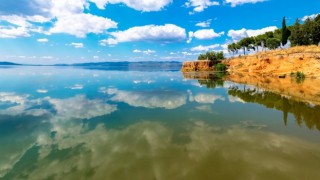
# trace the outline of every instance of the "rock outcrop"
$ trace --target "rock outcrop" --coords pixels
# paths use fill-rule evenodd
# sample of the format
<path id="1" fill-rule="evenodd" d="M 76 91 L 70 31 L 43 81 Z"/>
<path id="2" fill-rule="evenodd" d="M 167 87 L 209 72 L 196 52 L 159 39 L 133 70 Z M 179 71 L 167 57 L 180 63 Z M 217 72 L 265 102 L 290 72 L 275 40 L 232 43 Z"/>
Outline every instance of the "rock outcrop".
<path id="1" fill-rule="evenodd" d="M 213 65 L 214 65 L 212 61 L 206 60 L 197 60 L 195 61 L 189 61 L 183 62 L 182 68 L 181 71 L 183 72 L 200 71 L 212 71 L 213 69 Z"/>

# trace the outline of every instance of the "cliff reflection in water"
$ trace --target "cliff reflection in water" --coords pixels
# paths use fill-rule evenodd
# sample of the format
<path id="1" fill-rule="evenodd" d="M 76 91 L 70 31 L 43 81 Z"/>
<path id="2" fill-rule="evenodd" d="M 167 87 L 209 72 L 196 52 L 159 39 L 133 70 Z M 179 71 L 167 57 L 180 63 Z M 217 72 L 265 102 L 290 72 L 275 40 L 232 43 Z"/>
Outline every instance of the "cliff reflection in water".
<path id="1" fill-rule="evenodd" d="M 284 124 L 287 125 L 288 113 L 292 113 L 294 116 L 298 125 L 301 126 L 304 121 L 306 126 L 310 129 L 316 128 L 320 130 L 320 105 L 312 105 L 308 103 L 302 102 L 297 101 L 274 93 L 269 91 L 264 91 L 260 92 L 256 89 L 240 89 L 237 87 L 233 87 L 227 92 L 232 96 L 241 98 L 244 102 L 257 103 L 263 105 L 268 108 L 273 108 L 278 110 L 283 111 L 283 116 Z"/>
<path id="2" fill-rule="evenodd" d="M 185 79 L 197 79 L 199 83 L 201 86 L 205 86 L 208 88 L 213 88 L 220 87 L 224 86 L 224 78 L 226 77 L 226 73 L 221 73 L 223 72 L 218 73 L 206 72 L 184 72 L 183 75 Z"/>
<path id="3" fill-rule="evenodd" d="M 303 122 L 309 129 L 316 129 L 320 130 L 320 105 L 304 102 L 286 96 L 288 92 L 284 92 L 285 95 L 279 94 L 269 91 L 265 90 L 261 90 L 260 88 L 253 86 L 246 87 L 246 85 L 234 84 L 233 86 L 229 87 L 228 94 L 234 97 L 239 98 L 245 102 L 254 103 L 260 104 L 268 108 L 276 109 L 283 112 L 283 117 L 284 125 L 287 126 L 288 116 L 290 112 L 294 117 L 298 126 L 302 126 Z M 183 73 L 184 78 L 189 79 L 198 79 L 199 85 L 209 88 L 223 87 L 227 75 L 221 73 L 199 72 L 195 72 L 191 73 Z M 296 83 L 295 81 L 291 83 Z"/>

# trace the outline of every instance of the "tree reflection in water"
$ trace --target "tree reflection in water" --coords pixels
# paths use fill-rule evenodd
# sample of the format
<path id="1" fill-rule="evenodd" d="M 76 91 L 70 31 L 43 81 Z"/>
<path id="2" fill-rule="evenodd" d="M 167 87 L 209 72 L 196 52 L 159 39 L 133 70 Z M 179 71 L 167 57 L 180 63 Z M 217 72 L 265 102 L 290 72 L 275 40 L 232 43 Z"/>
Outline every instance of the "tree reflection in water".
<path id="1" fill-rule="evenodd" d="M 203 80 L 199 79 L 198 81 L 200 85 L 205 86 L 208 88 L 210 88 L 223 87 L 224 83 L 224 79 L 223 78 L 227 75 L 224 73 L 216 73 L 214 74 L 209 74 L 208 79 L 201 79 Z"/>
<path id="2" fill-rule="evenodd" d="M 283 112 L 283 118 L 285 126 L 287 125 L 288 113 L 292 113 L 296 119 L 296 123 L 300 126 L 304 123 L 310 129 L 316 128 L 316 129 L 320 130 L 320 105 L 312 105 L 308 103 L 302 102 L 292 99 L 286 97 L 269 91 L 260 91 L 255 88 L 253 89 L 239 89 L 239 87 L 233 87 L 228 90 L 228 94 L 232 96 L 241 98 L 244 102 L 257 103 L 263 105 L 268 108 L 273 108 L 279 110 Z"/>
<path id="3" fill-rule="evenodd" d="M 237 97 L 241 99 L 246 102 L 253 103 L 257 103 L 263 105 L 268 108 L 271 108 L 279 110 L 283 112 L 283 117 L 284 125 L 287 125 L 288 116 L 289 112 L 293 114 L 296 120 L 296 122 L 300 127 L 304 123 L 310 129 L 316 129 L 320 130 L 320 105 L 316 105 L 305 102 L 299 101 L 293 98 L 291 98 L 269 91 L 263 91 L 257 88 L 247 88 L 245 84 L 243 88 L 239 86 L 233 86 L 228 89 L 228 94 L 234 97 Z M 208 73 L 199 72 L 195 73 L 183 74 L 185 78 L 190 79 L 198 79 L 199 84 L 208 88 L 213 89 L 217 87 L 223 87 L 225 83 L 224 82 L 226 78 L 226 74 L 222 73 Z"/>

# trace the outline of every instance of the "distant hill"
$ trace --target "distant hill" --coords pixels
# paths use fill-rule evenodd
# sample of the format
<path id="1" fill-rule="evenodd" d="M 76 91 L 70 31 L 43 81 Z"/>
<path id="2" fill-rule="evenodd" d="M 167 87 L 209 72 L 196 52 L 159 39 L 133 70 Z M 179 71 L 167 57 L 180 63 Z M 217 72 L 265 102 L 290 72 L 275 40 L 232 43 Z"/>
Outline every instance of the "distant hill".
<path id="1" fill-rule="evenodd" d="M 77 67 L 87 69 L 106 70 L 131 71 L 129 70 L 136 71 L 151 71 L 155 70 L 164 71 L 177 71 L 181 70 L 182 62 L 172 61 L 150 61 L 132 62 L 124 61 L 122 62 L 97 62 L 87 63 L 65 64 L 43 65 L 30 64 L 26 65 L 24 64 L 20 64 L 9 62 L 0 62 L 0 66 L 19 66 L 17 65 L 24 66 L 52 66 Z"/>
<path id="2" fill-rule="evenodd" d="M 5 66 L 12 65 L 22 65 L 20 64 L 9 62 L 0 62 L 0 65 L 7 65 Z"/>
<path id="3" fill-rule="evenodd" d="M 182 64 L 181 62 L 173 61 L 153 61 L 133 62 L 129 62 L 125 61 L 123 62 L 105 62 L 85 63 L 81 63 L 68 65 L 66 64 L 57 64 L 54 66 L 68 66 L 81 67 L 87 69 L 112 70 L 135 70 L 139 71 L 158 70 L 177 71 L 181 69 Z"/>

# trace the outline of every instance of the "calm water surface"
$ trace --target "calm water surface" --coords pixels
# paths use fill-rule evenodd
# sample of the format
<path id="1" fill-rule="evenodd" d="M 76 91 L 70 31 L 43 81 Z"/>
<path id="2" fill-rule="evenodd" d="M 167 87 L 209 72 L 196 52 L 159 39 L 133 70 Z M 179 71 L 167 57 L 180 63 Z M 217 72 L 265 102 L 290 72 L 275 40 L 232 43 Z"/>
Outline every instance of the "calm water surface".
<path id="1" fill-rule="evenodd" d="M 191 179 L 320 179 L 320 106 L 296 101 L 252 86 L 219 80 L 184 80 L 181 72 L 155 71 L 146 72 L 130 71 L 109 71 L 51 67 L 0 68 L 0 179 L 82 179 L 135 180 L 148 179 L 152 180 Z"/>

